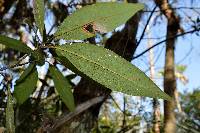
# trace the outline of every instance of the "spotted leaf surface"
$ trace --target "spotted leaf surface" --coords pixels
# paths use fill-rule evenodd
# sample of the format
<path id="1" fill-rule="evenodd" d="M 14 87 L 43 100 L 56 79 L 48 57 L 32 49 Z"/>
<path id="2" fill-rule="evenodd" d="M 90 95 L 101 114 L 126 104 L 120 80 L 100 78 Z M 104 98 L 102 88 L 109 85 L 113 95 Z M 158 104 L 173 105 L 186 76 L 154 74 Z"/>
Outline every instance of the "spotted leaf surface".
<path id="1" fill-rule="evenodd" d="M 74 40 L 75 39 L 83 39 L 91 37 L 95 35 L 95 32 L 102 32 L 102 33 L 110 31 L 114 29 L 121 24 L 125 23 L 129 18 L 144 7 L 142 4 L 119 3 L 96 3 L 98 4 L 89 5 L 82 8 L 71 15 L 64 20 L 64 21 L 58 29 L 59 30 L 55 33 L 55 37 L 58 39 Z"/>
<path id="2" fill-rule="evenodd" d="M 71 90 L 72 88 L 72 87 L 68 81 L 62 74 L 62 73 L 55 68 L 56 67 L 50 66 L 49 69 L 55 85 L 55 87 L 58 93 L 65 104 L 69 109 L 71 111 L 73 111 L 75 109 L 74 98 Z"/>
<path id="3" fill-rule="evenodd" d="M 80 72 L 89 77 L 108 88 L 112 89 L 113 91 L 117 91 L 131 95 L 138 96 L 145 96 L 155 98 L 160 98 L 168 100 L 171 98 L 169 96 L 159 89 L 159 87 L 155 85 L 153 81 L 149 78 L 140 70 L 136 67 L 130 63 L 113 52 L 102 47 L 97 46 L 88 44 L 76 44 L 74 45 L 68 45 L 58 46 L 56 47 L 56 51 L 59 55 L 64 57 L 72 63 Z"/>

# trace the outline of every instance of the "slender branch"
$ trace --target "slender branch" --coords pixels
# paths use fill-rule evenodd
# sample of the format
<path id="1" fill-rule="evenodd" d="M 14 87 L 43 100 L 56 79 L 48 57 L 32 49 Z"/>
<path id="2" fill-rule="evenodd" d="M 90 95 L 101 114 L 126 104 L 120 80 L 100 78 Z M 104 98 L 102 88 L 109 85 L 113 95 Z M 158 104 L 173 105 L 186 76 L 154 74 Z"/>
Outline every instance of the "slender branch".
<path id="1" fill-rule="evenodd" d="M 56 25 L 57 24 L 53 24 L 47 34 L 47 35 L 51 35 L 50 34 L 55 27 Z"/>
<path id="2" fill-rule="evenodd" d="M 136 46 L 138 46 L 143 38 L 147 27 L 148 26 L 151 19 L 153 15 L 153 14 L 155 11 L 157 7 L 157 4 L 153 9 L 150 15 L 144 28 L 139 40 L 136 44 Z"/>
<path id="3" fill-rule="evenodd" d="M 111 94 L 109 94 L 109 96 L 113 101 L 114 103 L 121 112 L 123 113 L 123 111 L 119 106 L 117 102 L 115 100 Z"/>
<path id="4" fill-rule="evenodd" d="M 64 124 L 65 124 L 71 120 L 76 116 L 80 114 L 89 108 L 98 103 L 102 102 L 105 98 L 104 96 L 99 96 L 101 97 L 97 97 L 87 101 L 77 106 L 74 112 L 71 112 L 63 116 L 62 116 L 56 120 L 52 126 L 52 128 L 50 129 L 46 129 L 50 132 L 54 132 L 57 129 Z"/>
<path id="5" fill-rule="evenodd" d="M 34 29 L 33 30 L 33 31 L 35 35 L 35 40 L 37 37 L 38 41 L 39 42 L 41 43 L 42 42 L 39 37 L 37 33 L 38 29 L 38 28 Z"/>
<path id="6" fill-rule="evenodd" d="M 200 7 L 175 7 L 170 9 L 177 10 L 181 9 L 190 10 L 200 10 Z M 154 11 L 152 10 L 145 10 L 141 12 L 145 12 L 148 13 Z M 153 12 L 160 12 L 162 10 L 156 10 Z"/>
<path id="7" fill-rule="evenodd" d="M 0 74 L 4 79 L 5 77 L 5 75 L 4 74 L 0 72 Z"/>
<path id="8" fill-rule="evenodd" d="M 141 56 L 147 52 L 151 49 L 167 41 L 168 40 L 180 37 L 181 36 L 183 36 L 187 34 L 193 33 L 200 30 L 200 28 L 196 29 L 195 29 L 179 34 L 178 34 L 175 36 L 170 37 L 163 40 L 157 43 L 145 50 L 139 54 L 133 57 L 133 60 Z"/>
<path id="9" fill-rule="evenodd" d="M 196 129 L 188 127 L 182 124 L 177 123 L 178 126 L 183 129 L 187 131 L 188 132 L 194 133 L 198 133 L 200 132 L 196 130 Z"/>
<path id="10" fill-rule="evenodd" d="M 20 62 L 28 56 L 27 54 L 22 57 L 14 64 L 8 65 L 10 66 L 0 68 L 0 71 L 4 71 L 4 70 L 13 68 L 24 65 L 29 63 L 31 62 L 21 63 L 20 65 Z"/>
<path id="11" fill-rule="evenodd" d="M 120 111 L 121 112 L 127 116 L 128 116 L 130 115 L 125 112 L 127 111 L 124 112 L 120 107 L 111 94 L 109 94 L 109 98 L 111 98 L 114 103 Z"/>
<path id="12" fill-rule="evenodd" d="M 122 127 L 122 131 L 124 131 L 125 133 L 126 121 L 126 99 L 124 94 L 123 99 L 123 114 Z"/>
<path id="13" fill-rule="evenodd" d="M 0 68 L 0 71 L 5 71 L 3 70 L 14 68 L 20 66 L 26 65 L 27 64 L 31 62 L 24 62 L 26 63 L 16 64 L 12 65 L 8 67 L 4 67 Z"/>

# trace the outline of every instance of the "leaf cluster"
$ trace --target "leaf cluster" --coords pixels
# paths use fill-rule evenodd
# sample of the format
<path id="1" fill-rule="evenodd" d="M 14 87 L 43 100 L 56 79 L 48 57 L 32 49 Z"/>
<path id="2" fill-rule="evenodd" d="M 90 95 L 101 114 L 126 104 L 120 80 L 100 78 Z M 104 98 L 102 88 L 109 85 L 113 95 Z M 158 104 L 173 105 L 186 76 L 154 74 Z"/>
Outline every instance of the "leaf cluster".
<path id="1" fill-rule="evenodd" d="M 23 104 L 35 90 L 37 85 L 38 77 L 36 66 L 40 66 L 44 65 L 46 58 L 45 50 L 48 50 L 53 56 L 55 60 L 53 63 L 49 63 L 49 68 L 50 74 L 53 80 L 56 91 L 70 111 L 73 111 L 75 107 L 73 94 L 72 93 L 72 87 L 68 81 L 55 65 L 58 62 L 77 73 L 77 74 L 95 81 L 114 91 L 117 91 L 131 95 L 138 96 L 146 96 L 156 98 L 162 98 L 170 101 L 170 97 L 163 92 L 140 70 L 138 68 L 108 49 L 87 43 L 65 44 L 61 46 L 59 44 L 55 44 L 56 40 L 60 39 L 71 40 L 83 40 L 93 36 L 97 33 L 104 33 L 113 30 L 119 25 L 124 23 L 137 12 L 143 8 L 143 4 L 114 3 L 98 3 L 84 7 L 74 13 L 64 20 L 64 22 L 59 26 L 57 31 L 53 36 L 49 37 L 47 36 L 44 25 L 44 17 L 45 9 L 43 0 L 35 0 L 33 5 L 34 7 L 34 18 L 38 29 L 42 37 L 43 41 L 39 40 L 36 42 L 38 47 L 34 50 L 30 49 L 27 45 L 17 40 L 4 36 L 0 35 L 0 43 L 8 47 L 23 53 L 30 55 L 30 60 L 29 65 L 21 76 L 16 82 L 14 92 L 14 96 L 17 100 L 18 105 Z"/>

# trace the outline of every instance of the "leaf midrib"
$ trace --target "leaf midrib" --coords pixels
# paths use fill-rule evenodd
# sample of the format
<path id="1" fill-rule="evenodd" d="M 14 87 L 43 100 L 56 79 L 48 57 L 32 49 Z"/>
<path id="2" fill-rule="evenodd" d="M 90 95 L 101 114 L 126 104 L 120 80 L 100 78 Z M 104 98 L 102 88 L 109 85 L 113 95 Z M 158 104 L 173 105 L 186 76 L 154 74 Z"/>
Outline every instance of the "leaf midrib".
<path id="1" fill-rule="evenodd" d="M 96 65 L 103 68 L 104 70 L 109 71 L 112 73 L 115 73 L 113 74 L 117 75 L 122 78 L 134 84 L 134 86 L 137 86 L 139 90 L 140 87 L 140 89 L 143 88 L 142 90 L 145 91 L 144 88 L 146 87 L 139 85 L 141 84 L 137 84 L 132 80 L 128 78 L 127 78 L 120 74 L 107 68 L 106 68 L 97 62 L 93 62 L 95 61 L 89 59 L 84 56 L 77 54 L 76 53 L 76 52 L 71 51 L 65 47 L 67 49 L 64 49 L 60 47 L 53 47 L 55 48 L 59 51 L 60 50 L 62 55 L 64 54 L 61 52 L 65 51 L 63 52 L 68 52 L 68 53 L 86 60 L 87 61 Z M 156 97 L 158 97 L 166 99 L 170 99 L 170 98 L 164 95 L 164 93 L 163 95 L 161 91 L 160 93 L 158 89 L 157 91 L 154 89 L 159 96 Z M 140 93 L 140 91 L 138 90 L 135 92 Z M 150 88 L 156 88 L 152 86 L 151 86 Z M 151 96 L 155 97 L 157 96 L 153 95 L 155 96 L 151 95 L 150 98 Z M 147 96 L 149 95 L 145 95 L 143 96 Z M 149 88 L 148 86 L 147 88 Z M 148 91 L 147 89 L 146 91 Z"/>
<path id="2" fill-rule="evenodd" d="M 63 49 L 59 47 L 54 47 L 62 51 L 64 51 L 76 56 L 77 56 L 86 60 L 91 63 L 96 64 L 96 65 L 101 67 L 105 70 L 110 71 L 110 72 L 115 74 L 125 79 L 126 80 L 127 80 L 134 83 L 135 84 L 133 80 L 131 80 L 128 78 L 127 78 L 120 74 L 114 71 L 103 66 L 97 62 L 95 62 L 85 57 L 75 53 L 75 52 L 70 51 L 66 49 Z"/>

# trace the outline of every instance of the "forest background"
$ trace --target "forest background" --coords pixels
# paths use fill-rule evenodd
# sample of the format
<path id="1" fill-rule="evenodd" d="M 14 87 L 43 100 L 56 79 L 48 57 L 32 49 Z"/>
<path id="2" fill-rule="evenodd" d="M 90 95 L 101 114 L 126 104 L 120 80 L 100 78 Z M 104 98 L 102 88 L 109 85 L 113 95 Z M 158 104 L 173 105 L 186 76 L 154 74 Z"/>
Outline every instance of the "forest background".
<path id="1" fill-rule="evenodd" d="M 200 5 L 198 0 L 130 0 L 126 1 L 111 1 L 114 2 L 143 3 L 145 8 L 132 17 L 127 23 L 122 25 L 113 31 L 105 34 L 99 34 L 87 40 L 91 43 L 104 46 L 112 50 L 126 59 L 146 73 L 155 83 L 169 95 L 175 99 L 172 101 L 165 101 L 144 97 L 135 97 L 116 92 L 112 92 L 105 101 L 101 101 L 100 104 L 95 104 L 90 108 L 85 110 L 68 121 L 64 119 L 64 123 L 59 125 L 59 132 L 151 132 L 164 132 L 168 133 L 175 132 L 191 132 L 198 133 L 200 128 L 200 93 L 199 89 L 200 85 L 199 79 L 200 71 L 198 71 L 200 64 L 200 47 L 198 46 L 200 41 L 199 35 L 200 23 Z M 47 64 L 38 68 L 40 80 L 37 86 L 36 92 L 19 108 L 15 110 L 15 124 L 16 132 L 43 132 L 54 126 L 65 118 L 69 113 L 66 107 L 57 95 L 52 95 L 56 92 L 50 92 L 51 84 L 47 72 Z M 30 47 L 35 48 L 30 42 L 33 40 L 35 24 L 33 12 L 33 0 L 8 0 L 0 0 L 0 34 L 8 36 L 17 39 L 25 43 Z M 45 27 L 48 34 L 51 35 L 56 32 L 57 28 L 66 17 L 83 7 L 98 2 L 109 2 L 107 1 L 87 1 L 45 0 Z M 6 90 L 5 75 L 10 75 L 14 83 L 18 79 L 22 72 L 27 66 L 25 65 L 10 68 L 11 64 L 22 56 L 19 52 L 6 48 L 1 44 L 1 66 L 0 115 L 0 132 L 6 129 L 6 101 L 8 93 Z M 95 83 L 83 79 L 79 76 L 70 72 L 62 66 L 57 66 L 69 80 L 73 79 L 71 83 L 74 88 L 74 94 L 77 104 L 83 104 L 88 101 L 97 96 L 106 94 L 99 89 L 92 90 L 91 88 L 98 88 Z M 172 64 L 168 64 L 167 60 L 171 60 Z M 167 68 L 171 68 L 169 72 Z M 45 91 L 48 91 L 48 96 Z"/>

